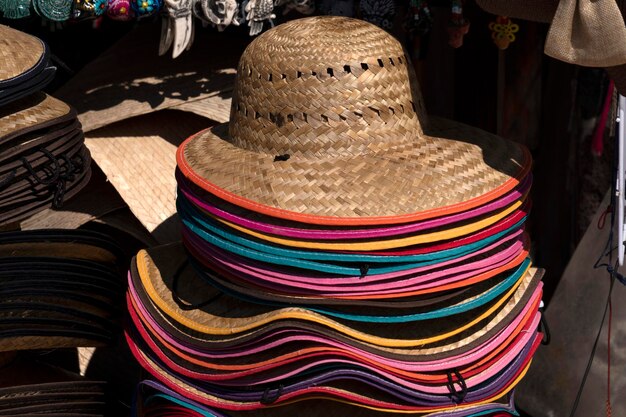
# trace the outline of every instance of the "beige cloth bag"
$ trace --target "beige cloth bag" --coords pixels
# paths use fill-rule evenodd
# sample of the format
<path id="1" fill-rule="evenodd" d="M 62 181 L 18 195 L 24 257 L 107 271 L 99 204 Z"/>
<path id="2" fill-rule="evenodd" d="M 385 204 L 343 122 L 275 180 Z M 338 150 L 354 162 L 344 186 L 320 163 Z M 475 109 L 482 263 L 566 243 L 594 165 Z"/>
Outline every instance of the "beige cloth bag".
<path id="1" fill-rule="evenodd" d="M 626 64 L 626 26 L 619 8 L 615 0 L 561 0 L 552 21 L 545 45 L 545 53 L 552 57 L 569 63 L 591 67 L 606 67 Z"/>

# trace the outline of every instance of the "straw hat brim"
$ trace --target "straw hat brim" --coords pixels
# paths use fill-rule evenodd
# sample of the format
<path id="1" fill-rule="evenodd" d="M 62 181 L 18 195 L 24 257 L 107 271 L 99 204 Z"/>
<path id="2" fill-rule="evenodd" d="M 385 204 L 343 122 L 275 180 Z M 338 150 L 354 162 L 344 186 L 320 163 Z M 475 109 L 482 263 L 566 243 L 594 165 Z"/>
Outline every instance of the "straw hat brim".
<path id="1" fill-rule="evenodd" d="M 186 140 L 178 149 L 177 162 L 182 174 L 199 187 L 231 203 L 262 214 L 306 223 L 326 225 L 375 225 L 405 223 L 457 213 L 482 205 L 514 189 L 529 172 L 531 161 L 530 153 L 525 147 L 470 126 L 432 117 L 425 135 L 405 144 L 348 156 L 311 158 L 292 154 L 287 160 L 274 161 L 276 156 L 235 147 L 229 140 L 225 124 L 199 133 Z"/>
<path id="2" fill-rule="evenodd" d="M 369 395 L 363 395 L 358 392 L 352 392 L 349 387 L 345 388 L 331 387 L 310 387 L 301 393 L 287 394 L 277 399 L 274 405 L 280 405 L 310 399 L 326 399 L 364 407 L 374 410 L 405 413 L 410 412 L 414 415 L 430 413 L 463 409 L 495 401 L 503 397 L 516 386 L 526 373 L 530 364 L 527 360 L 525 365 L 506 386 L 483 400 L 472 403 L 463 404 L 462 406 L 456 405 L 452 408 L 448 406 L 422 407 L 418 408 L 404 407 L 387 399 L 382 399 Z M 139 346 L 127 335 L 127 340 L 132 353 L 142 366 L 159 381 L 171 389 L 182 392 L 190 399 L 209 406 L 230 410 L 253 410 L 266 408 L 268 404 L 258 401 L 245 403 L 238 401 L 226 400 L 202 390 L 167 370 Z"/>
<path id="3" fill-rule="evenodd" d="M 440 380 L 429 384 L 424 381 L 412 381 L 416 387 L 408 393 L 398 381 L 391 382 L 367 365 L 363 367 L 369 370 L 362 369 L 320 370 L 311 375 L 297 377 L 299 381 L 286 382 L 283 394 L 303 392 L 309 385 L 316 385 L 330 387 L 340 382 L 343 377 L 354 378 L 366 384 L 358 390 L 348 388 L 356 394 L 365 394 L 369 391 L 376 397 L 381 395 L 376 388 L 384 387 L 393 392 L 399 393 L 404 392 L 406 396 L 402 394 L 394 399 L 400 403 L 407 401 L 406 406 L 419 408 L 424 406 L 420 399 L 429 396 L 422 391 L 441 396 L 437 398 L 430 397 L 428 401 L 432 406 L 443 406 L 450 405 L 449 400 L 446 396 L 449 392 L 442 382 L 446 380 L 446 372 L 439 373 Z M 498 361 L 491 359 L 480 372 L 468 370 L 463 374 L 468 388 L 467 402 L 473 402 L 485 395 L 485 391 L 502 389 L 507 385 L 503 382 L 508 379 L 526 363 L 530 360 L 533 350 L 539 345 L 536 332 L 531 343 L 526 343 L 523 347 L 517 346 L 507 353 L 509 357 Z M 195 360 L 187 361 L 166 350 L 161 350 L 158 344 L 149 343 L 153 356 L 164 368 L 172 370 L 175 374 L 194 383 L 199 376 L 205 381 L 207 368 L 199 364 L 194 364 Z M 205 386 L 201 388 L 207 392 L 216 394 L 225 399 L 249 404 L 257 398 L 262 396 L 264 385 L 245 385 L 250 388 L 246 393 L 238 392 L 217 393 L 214 389 Z M 264 373 L 264 377 L 272 377 L 278 379 L 291 373 L 288 368 L 277 367 Z M 480 381 L 488 378 L 496 373 L 500 378 L 491 380 L 480 386 Z M 518 356 L 511 361 L 511 354 Z M 314 358 L 313 363 L 318 361 Z"/>
<path id="4" fill-rule="evenodd" d="M 176 253 L 182 252 L 174 246 L 164 246 L 148 251 L 140 251 L 136 258 L 136 272 L 131 275 L 138 292 L 145 292 L 152 302 L 170 319 L 198 333 L 220 337 L 227 337 L 240 333 L 244 334 L 266 326 L 274 322 L 296 320 L 310 323 L 322 332 L 335 331 L 344 334 L 350 338 L 382 347 L 397 348 L 416 348 L 452 340 L 467 333 L 468 328 L 475 328 L 473 335 L 479 334 L 485 319 L 503 315 L 503 311 L 511 308 L 512 299 L 520 301 L 534 291 L 538 284 L 535 278 L 535 271 L 528 271 L 518 283 L 497 301 L 485 307 L 442 320 L 431 321 L 428 326 L 418 326 L 408 323 L 380 326 L 375 324 L 357 323 L 334 319 L 304 308 L 295 307 L 278 309 L 242 302 L 224 294 L 204 308 L 193 310 L 181 310 L 173 296 L 175 268 L 185 256 L 174 257 Z M 209 299 L 212 294 L 206 290 L 206 282 L 188 270 L 180 281 L 178 295 L 187 302 L 194 303 L 198 298 Z"/>
<path id="5" fill-rule="evenodd" d="M 402 348 L 383 347 L 351 338 L 342 333 L 329 329 L 321 333 L 319 328 L 308 322 L 296 320 L 285 320 L 280 323 L 273 323 L 253 332 L 241 335 L 215 337 L 191 331 L 187 327 L 179 326 L 171 318 L 167 317 L 153 304 L 151 299 L 141 290 L 129 298 L 129 306 L 141 315 L 148 314 L 156 322 L 156 326 L 189 346 L 197 346 L 202 349 L 235 349 L 244 344 L 256 344 L 278 331 L 285 330 L 302 335 L 306 338 L 315 335 L 345 343 L 366 354 L 380 355 L 394 359 L 410 362 L 447 360 L 489 345 L 493 348 L 494 337 L 502 332 L 509 336 L 519 333 L 521 323 L 530 320 L 530 315 L 536 314 L 542 291 L 535 287 L 535 291 L 525 291 L 521 298 L 517 297 L 510 301 L 504 309 L 485 323 L 481 329 L 463 334 L 444 344 L 432 347 Z M 543 271 L 531 270 L 533 283 L 538 283 Z"/>
<path id="6" fill-rule="evenodd" d="M 4 164 L 29 151 L 45 146 L 61 138 L 75 135 L 81 131 L 79 121 L 75 119 L 74 120 L 53 127 L 53 129 L 46 129 L 40 132 L 35 132 L 29 135 L 15 138 L 6 142 L 0 143 L 0 163 Z"/>
<path id="7" fill-rule="evenodd" d="M 216 417 L 291 417 L 295 415 L 299 415 L 302 409 L 306 409 L 307 417 L 342 417 L 346 416 L 357 417 L 388 417 L 389 413 L 367 409 L 362 407 L 356 407 L 350 404 L 316 398 L 311 400 L 287 404 L 283 404 L 279 407 L 268 407 L 250 412 L 243 412 L 229 411 L 225 413 L 208 407 L 168 388 L 158 382 L 151 380 L 145 380 L 140 383 L 142 388 L 139 392 L 137 407 L 140 415 L 147 417 L 158 416 L 158 411 L 162 409 L 161 404 L 153 402 L 158 395 L 161 400 L 165 398 L 171 401 L 175 401 L 178 406 L 195 410 L 199 410 Z M 467 408 L 457 408 L 456 410 L 433 414 L 429 414 L 430 417 L 459 417 L 469 415 L 480 415 L 508 411 L 512 414 L 516 413 L 512 396 L 506 396 L 493 402 Z"/>
<path id="8" fill-rule="evenodd" d="M 123 252 L 111 238 L 104 234 L 83 230 L 51 229 L 41 230 L 17 231 L 0 233 L 0 258 L 31 257 L 53 257 L 84 260 L 109 264 L 123 258 Z"/>
<path id="9" fill-rule="evenodd" d="M 37 130 L 47 128 L 53 125 L 67 122 L 76 118 L 76 114 L 74 110 L 65 103 L 46 94 L 40 92 L 16 101 L 0 109 L 0 144 L 5 144 L 10 140 Z"/>

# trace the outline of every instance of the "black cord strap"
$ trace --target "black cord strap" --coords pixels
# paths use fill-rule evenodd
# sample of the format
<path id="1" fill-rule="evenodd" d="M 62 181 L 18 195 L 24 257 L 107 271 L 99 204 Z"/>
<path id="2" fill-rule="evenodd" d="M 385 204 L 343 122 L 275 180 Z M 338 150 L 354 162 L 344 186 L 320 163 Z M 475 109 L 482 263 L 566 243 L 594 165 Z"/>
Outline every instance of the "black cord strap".
<path id="1" fill-rule="evenodd" d="M 267 388 L 264 392 L 260 401 L 261 404 L 267 405 L 271 404 L 275 402 L 279 399 L 282 394 L 284 387 L 282 383 L 271 397 L 269 396 L 270 392 L 270 388 Z"/>
<path id="2" fill-rule="evenodd" d="M 448 381 L 446 385 L 450 393 L 451 398 L 454 403 L 459 404 L 463 402 L 467 394 L 467 387 L 466 383 L 464 379 L 458 370 L 455 367 L 451 372 L 447 372 L 447 377 Z M 455 383 L 462 389 L 458 391 L 456 390 Z M 456 381 L 453 380 L 452 373 L 456 377 Z"/>
<path id="3" fill-rule="evenodd" d="M 210 304 L 221 297 L 224 293 L 220 292 L 206 300 L 196 304 L 190 304 L 182 300 L 178 294 L 178 287 L 180 279 L 182 273 L 186 268 L 189 264 L 189 258 L 187 258 L 177 269 L 174 274 L 173 278 L 172 287 L 172 297 L 176 303 L 182 310 L 187 311 L 198 309 Z"/>
<path id="4" fill-rule="evenodd" d="M 38 184 L 45 185 L 51 185 L 56 182 L 59 178 L 61 171 L 59 162 L 54 156 L 51 152 L 44 148 L 39 150 L 50 160 L 50 162 L 53 166 L 52 173 L 51 177 L 47 179 L 45 178 L 41 179 L 28 160 L 24 157 L 21 158 L 21 161 L 26 169 L 31 175 Z"/>

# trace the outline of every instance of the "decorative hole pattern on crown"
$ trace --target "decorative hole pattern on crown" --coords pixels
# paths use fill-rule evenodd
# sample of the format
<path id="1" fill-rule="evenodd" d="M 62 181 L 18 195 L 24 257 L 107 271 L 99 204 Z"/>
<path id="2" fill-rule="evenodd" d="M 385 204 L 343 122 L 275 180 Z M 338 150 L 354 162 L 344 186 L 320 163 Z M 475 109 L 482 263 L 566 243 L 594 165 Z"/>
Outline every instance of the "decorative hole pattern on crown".
<path id="1" fill-rule="evenodd" d="M 364 72 L 370 70 L 370 64 L 365 62 L 354 64 L 344 64 L 343 67 L 336 68 L 328 67 L 321 71 L 318 69 L 299 69 L 286 74 L 284 70 L 279 70 L 279 73 L 266 73 L 260 72 L 269 68 L 255 68 L 254 63 L 250 66 L 242 67 L 239 68 L 238 75 L 244 77 L 256 78 L 262 80 L 266 80 L 270 82 L 279 82 L 283 80 L 290 81 L 301 78 L 313 77 L 317 77 L 321 79 L 332 77 L 340 79 L 345 76 L 350 75 L 357 79 Z M 374 59 L 378 66 L 382 68 L 386 66 L 388 70 L 393 69 L 390 67 L 405 66 L 408 60 L 405 56 Z M 373 73 L 376 74 L 375 68 Z"/>
<path id="2" fill-rule="evenodd" d="M 422 133 L 421 123 L 426 120 L 421 95 L 412 66 L 399 42 L 387 33 L 366 22 L 338 17 L 331 17 L 296 20 L 279 26 L 256 38 L 245 51 L 240 61 L 230 120 L 230 139 L 234 145 L 245 149 L 272 154 L 292 154 L 318 157 L 356 154 L 383 149 L 416 140 Z M 303 26 L 301 20 L 308 20 Z"/>

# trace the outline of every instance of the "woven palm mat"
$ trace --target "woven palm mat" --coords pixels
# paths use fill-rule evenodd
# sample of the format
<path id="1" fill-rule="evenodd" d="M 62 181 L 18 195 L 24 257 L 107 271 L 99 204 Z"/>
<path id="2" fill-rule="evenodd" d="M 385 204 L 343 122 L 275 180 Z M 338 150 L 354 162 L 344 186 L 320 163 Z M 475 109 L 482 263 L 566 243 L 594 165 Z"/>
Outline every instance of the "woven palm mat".
<path id="1" fill-rule="evenodd" d="M 176 183 L 174 175 L 176 165 L 175 156 L 178 145 L 190 135 L 211 125 L 211 120 L 190 113 L 172 110 L 166 110 L 136 117 L 106 126 L 88 133 L 85 142 L 95 160 L 132 212 L 160 244 L 180 240 L 180 229 L 176 215 L 175 199 Z"/>
<path id="2" fill-rule="evenodd" d="M 18 227 L 22 230 L 53 229 L 77 229 L 83 227 L 91 222 L 118 230 L 132 237 L 147 246 L 153 246 L 157 244 L 152 236 L 130 211 L 127 205 L 97 165 L 92 164 L 92 175 L 90 181 L 81 192 L 63 205 L 62 209 L 46 209 L 21 222 Z"/>
<path id="3" fill-rule="evenodd" d="M 238 60 L 250 38 L 198 28 L 193 49 L 173 60 L 169 55 L 159 57 L 157 53 L 160 35 L 160 25 L 140 25 L 89 64 L 55 93 L 57 97 L 72 104 L 77 110 L 85 132 L 125 119 L 171 107 L 192 112 L 223 123 L 228 120 L 231 94 Z"/>

